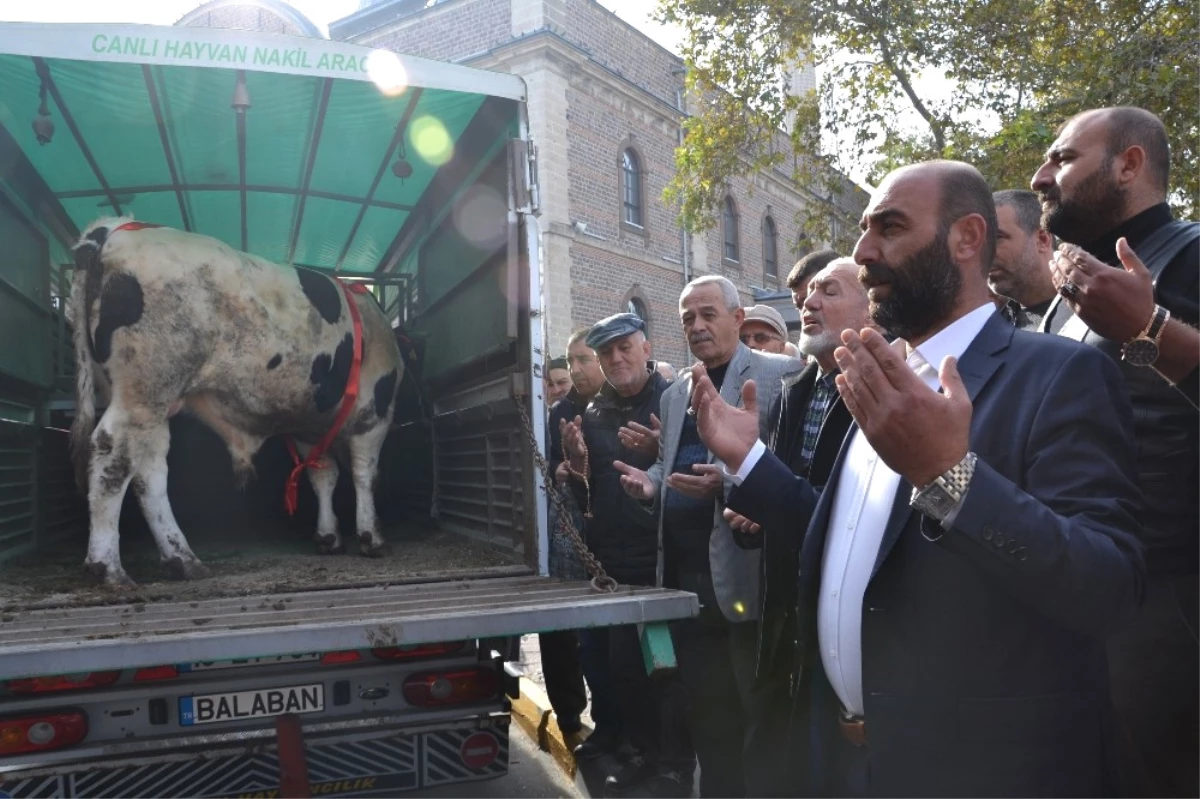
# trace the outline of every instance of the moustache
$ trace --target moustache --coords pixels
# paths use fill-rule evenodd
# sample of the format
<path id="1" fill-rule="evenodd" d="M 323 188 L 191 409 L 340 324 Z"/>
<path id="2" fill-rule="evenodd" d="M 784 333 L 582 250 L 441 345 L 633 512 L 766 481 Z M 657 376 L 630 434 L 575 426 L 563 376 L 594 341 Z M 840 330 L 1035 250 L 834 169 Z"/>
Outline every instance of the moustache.
<path id="1" fill-rule="evenodd" d="M 690 344 L 700 343 L 714 340 L 712 334 L 703 333 L 690 336 L 688 340 Z"/>
<path id="2" fill-rule="evenodd" d="M 858 275 L 858 281 L 867 289 L 879 284 L 896 282 L 897 273 L 892 267 L 878 262 L 861 266 Z"/>
<path id="3" fill-rule="evenodd" d="M 1061 201 L 1061 193 L 1057 187 L 1053 187 L 1038 192 L 1040 202 L 1044 204 L 1049 203 L 1055 203 Z"/>

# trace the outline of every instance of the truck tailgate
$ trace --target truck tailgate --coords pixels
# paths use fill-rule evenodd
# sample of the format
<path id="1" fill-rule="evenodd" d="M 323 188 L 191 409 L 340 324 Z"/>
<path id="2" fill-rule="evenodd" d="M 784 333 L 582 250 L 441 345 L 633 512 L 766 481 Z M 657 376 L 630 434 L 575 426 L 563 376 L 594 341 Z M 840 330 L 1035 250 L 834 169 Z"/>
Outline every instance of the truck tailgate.
<path id="1" fill-rule="evenodd" d="M 496 637 L 544 631 L 663 621 L 697 615 L 699 602 L 694 594 L 658 588 L 621 586 L 616 593 L 599 593 L 586 582 L 566 582 L 545 577 L 520 576 L 431 583 L 275 594 L 183 602 L 127 603 L 90 607 L 7 610 L 0 617 L 0 679 L 316 651 L 326 651 Z"/>

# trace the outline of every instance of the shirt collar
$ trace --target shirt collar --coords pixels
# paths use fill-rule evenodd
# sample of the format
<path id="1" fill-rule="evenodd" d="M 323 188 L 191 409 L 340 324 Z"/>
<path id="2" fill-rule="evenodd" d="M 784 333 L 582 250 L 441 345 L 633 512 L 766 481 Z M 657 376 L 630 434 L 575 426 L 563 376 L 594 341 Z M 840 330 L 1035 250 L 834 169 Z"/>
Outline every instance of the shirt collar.
<path id="1" fill-rule="evenodd" d="M 981 305 L 944 328 L 914 349 L 936 372 L 940 367 L 942 360 L 949 355 L 959 359 L 982 329 L 988 320 L 996 310 L 995 305 L 990 301 Z M 905 349 L 910 367 L 913 366 L 913 349 L 905 341 Z"/>

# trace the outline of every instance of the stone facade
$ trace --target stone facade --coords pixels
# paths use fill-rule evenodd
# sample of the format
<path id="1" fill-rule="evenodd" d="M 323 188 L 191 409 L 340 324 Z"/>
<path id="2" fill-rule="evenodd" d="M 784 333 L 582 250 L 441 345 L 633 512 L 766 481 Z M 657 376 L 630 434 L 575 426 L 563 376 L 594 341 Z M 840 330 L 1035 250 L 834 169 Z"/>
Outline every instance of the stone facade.
<path id="1" fill-rule="evenodd" d="M 302 14 L 280 0 L 209 0 L 188 13 L 174 24 L 182 26 L 244 30 L 300 36 L 321 37 L 321 31 Z"/>
<path id="2" fill-rule="evenodd" d="M 699 236 L 684 236 L 676 221 L 677 210 L 660 199 L 674 169 L 674 154 L 686 114 L 683 61 L 592 0 L 364 0 L 360 12 L 330 25 L 331 38 L 403 53 L 519 74 L 527 83 L 530 132 L 538 149 L 541 198 L 541 248 L 546 301 L 547 344 L 552 354 L 561 352 L 570 331 L 635 304 L 645 312 L 655 353 L 678 367 L 691 361 L 678 321 L 677 299 L 686 277 L 719 272 L 734 281 L 749 305 L 754 291 L 778 291 L 798 252 L 798 216 L 811 198 L 783 173 L 730 180 L 729 193 L 738 211 L 739 254 L 736 262 L 723 258 L 722 224 Z M 635 152 L 641 169 L 642 226 L 623 224 L 621 160 L 626 148 Z M 767 274 L 764 267 L 763 222 L 769 215 L 776 231 L 776 275 Z M 800 74 L 796 81 L 812 81 L 812 74 Z"/>

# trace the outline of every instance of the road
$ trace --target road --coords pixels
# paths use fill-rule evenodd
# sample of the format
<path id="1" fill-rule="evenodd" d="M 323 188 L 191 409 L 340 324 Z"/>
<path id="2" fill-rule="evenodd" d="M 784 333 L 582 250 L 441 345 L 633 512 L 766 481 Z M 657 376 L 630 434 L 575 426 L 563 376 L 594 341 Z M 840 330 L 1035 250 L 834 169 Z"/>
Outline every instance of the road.
<path id="1" fill-rule="evenodd" d="M 510 767 L 508 775 L 499 779 L 476 782 L 460 782 L 437 788 L 405 794 L 412 797 L 489 797 L 521 799 L 528 797 L 539 799 L 546 797 L 563 797 L 569 799 L 582 799 L 582 795 L 549 755 L 539 751 L 536 744 L 517 723 L 510 724 Z"/>

